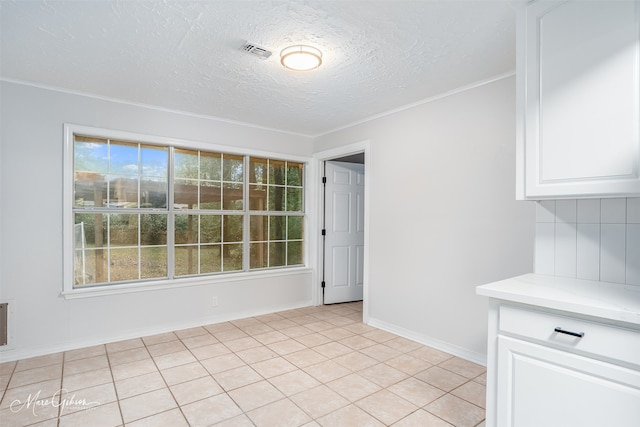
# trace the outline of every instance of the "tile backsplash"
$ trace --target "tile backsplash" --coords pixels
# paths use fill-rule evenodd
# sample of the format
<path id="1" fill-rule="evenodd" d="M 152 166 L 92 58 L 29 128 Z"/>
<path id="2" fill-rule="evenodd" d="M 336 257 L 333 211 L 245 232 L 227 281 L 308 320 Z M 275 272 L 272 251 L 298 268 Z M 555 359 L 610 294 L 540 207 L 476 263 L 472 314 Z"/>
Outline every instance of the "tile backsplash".
<path id="1" fill-rule="evenodd" d="M 536 225 L 534 273 L 574 278 L 640 285 L 640 198 L 615 198 L 607 199 L 554 200 L 536 202 Z"/>

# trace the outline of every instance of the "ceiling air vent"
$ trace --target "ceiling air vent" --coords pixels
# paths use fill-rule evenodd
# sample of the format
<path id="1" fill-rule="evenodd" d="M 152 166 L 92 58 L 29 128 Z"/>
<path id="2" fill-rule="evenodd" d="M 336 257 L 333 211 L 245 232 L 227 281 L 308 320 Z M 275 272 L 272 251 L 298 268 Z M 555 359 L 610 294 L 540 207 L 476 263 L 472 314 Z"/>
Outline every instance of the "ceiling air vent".
<path id="1" fill-rule="evenodd" d="M 271 56 L 272 52 L 262 47 L 260 47 L 252 43 L 246 42 L 241 48 L 241 50 L 259 57 L 262 59 L 266 59 Z"/>

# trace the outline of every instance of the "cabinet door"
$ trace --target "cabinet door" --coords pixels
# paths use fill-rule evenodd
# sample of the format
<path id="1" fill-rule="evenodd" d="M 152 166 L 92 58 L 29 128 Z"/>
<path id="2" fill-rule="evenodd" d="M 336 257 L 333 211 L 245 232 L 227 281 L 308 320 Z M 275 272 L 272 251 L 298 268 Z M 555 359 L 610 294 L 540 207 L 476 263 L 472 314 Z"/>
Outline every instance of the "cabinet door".
<path id="1" fill-rule="evenodd" d="M 498 388 L 497 411 L 499 427 L 600 427 L 604 426 L 631 427 L 640 426 L 640 372 L 630 369 L 524 341 L 502 336 L 498 336 Z"/>
<path id="2" fill-rule="evenodd" d="M 518 20 L 518 117 L 519 171 L 519 196 L 532 199 L 601 196 L 640 196 L 640 0 L 602 1 L 566 1 L 536 1 L 521 9 Z"/>

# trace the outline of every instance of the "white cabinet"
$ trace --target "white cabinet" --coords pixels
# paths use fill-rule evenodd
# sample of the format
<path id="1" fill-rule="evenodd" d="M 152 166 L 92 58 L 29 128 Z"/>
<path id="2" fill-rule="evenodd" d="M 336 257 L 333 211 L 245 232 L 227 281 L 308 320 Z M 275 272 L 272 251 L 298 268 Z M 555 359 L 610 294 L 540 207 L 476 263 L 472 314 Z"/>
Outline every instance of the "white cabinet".
<path id="1" fill-rule="evenodd" d="M 498 381 L 500 385 L 498 399 L 498 425 L 524 427 L 600 427 L 604 426 L 633 427 L 640 425 L 640 373 L 619 366 L 534 344 L 526 341 L 500 336 L 498 340 Z"/>
<path id="2" fill-rule="evenodd" d="M 608 358 L 610 349 L 621 349 L 626 353 L 625 346 L 640 352 L 640 333 L 625 330 L 608 326 L 545 313 L 515 309 L 510 306 L 501 306 L 500 311 L 510 310 L 510 314 L 500 317 L 501 331 L 498 335 L 497 368 L 497 426 L 522 427 L 599 427 L 604 426 L 635 427 L 640 425 L 640 372 L 626 366 L 633 366 L 622 360 Z M 578 328 L 565 331 L 582 337 L 556 332 L 555 329 L 572 323 Z M 599 342 L 603 337 L 606 341 L 607 331 L 615 338 L 607 342 Z M 640 353 L 625 355 L 625 359 L 633 358 L 638 359 Z M 520 329 L 525 335 L 506 335 Z M 590 339 L 590 343 L 583 346 L 583 342 Z"/>
<path id="3" fill-rule="evenodd" d="M 489 297 L 486 427 L 640 427 L 640 287 L 532 274 L 528 274 L 476 287 L 477 294 Z"/>
<path id="4" fill-rule="evenodd" d="M 517 198 L 525 199 L 640 196 L 640 0 L 548 1 L 540 0 L 522 4 L 518 14 L 517 55 Z"/>

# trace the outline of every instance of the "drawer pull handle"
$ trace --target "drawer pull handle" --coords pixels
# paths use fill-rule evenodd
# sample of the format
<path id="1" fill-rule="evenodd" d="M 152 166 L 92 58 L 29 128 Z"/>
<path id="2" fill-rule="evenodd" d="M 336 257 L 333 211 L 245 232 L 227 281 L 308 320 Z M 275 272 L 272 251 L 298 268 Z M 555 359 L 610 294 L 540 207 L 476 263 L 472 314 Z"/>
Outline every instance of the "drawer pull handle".
<path id="1" fill-rule="evenodd" d="M 576 337 L 581 338 L 584 336 L 584 332 L 574 332 L 565 330 L 560 327 L 556 327 L 554 330 L 555 332 L 564 334 Z"/>

